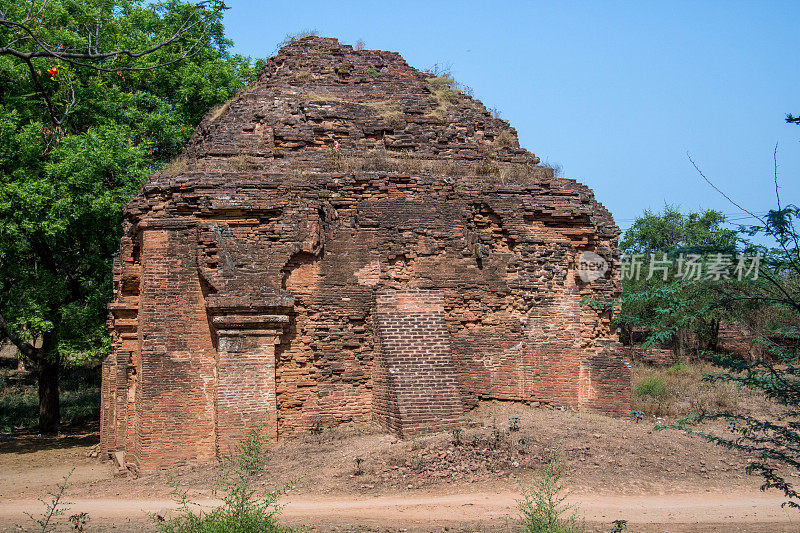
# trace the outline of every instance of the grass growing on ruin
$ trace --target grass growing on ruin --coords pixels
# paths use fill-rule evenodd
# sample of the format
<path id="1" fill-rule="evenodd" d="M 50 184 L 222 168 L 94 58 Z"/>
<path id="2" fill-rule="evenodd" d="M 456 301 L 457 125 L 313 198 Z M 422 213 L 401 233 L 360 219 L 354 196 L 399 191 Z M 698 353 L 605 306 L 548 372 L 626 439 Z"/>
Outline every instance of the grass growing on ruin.
<path id="1" fill-rule="evenodd" d="M 158 171 L 159 174 L 165 176 L 173 176 L 185 172 L 188 168 L 188 164 L 185 156 L 182 154 L 173 159 L 167 164 Z"/>
<path id="2" fill-rule="evenodd" d="M 493 145 L 498 149 L 505 149 L 514 147 L 517 144 L 514 135 L 508 130 L 506 129 L 501 131 L 495 139 L 494 138 Z"/>
<path id="3" fill-rule="evenodd" d="M 318 36 L 318 31 L 315 29 L 306 29 L 293 33 L 287 33 L 284 37 L 276 46 L 276 53 L 281 48 L 287 45 L 292 44 L 301 39 L 312 36 Z"/>
<path id="4" fill-rule="evenodd" d="M 326 152 L 326 170 L 344 172 L 385 172 L 402 173 L 414 176 L 434 175 L 441 177 L 476 177 L 487 183 L 501 184 L 514 183 L 529 183 L 552 176 L 552 171 L 548 168 L 533 164 L 500 162 L 487 158 L 470 163 L 420 156 L 403 152 L 393 152 L 383 149 L 376 149 L 359 152 L 347 152 L 331 147 Z"/>
<path id="5" fill-rule="evenodd" d="M 342 101 L 340 97 L 329 93 L 323 93 L 311 91 L 307 91 L 303 90 L 297 94 L 297 98 L 302 101 L 308 102 L 321 103 L 338 103 Z"/>
<path id="6" fill-rule="evenodd" d="M 218 119 L 229 110 L 231 103 L 233 99 L 231 98 L 222 104 L 212 109 L 209 120 L 210 122 L 214 122 Z"/>
<path id="7" fill-rule="evenodd" d="M 227 167 L 233 171 L 238 172 L 244 172 L 254 170 L 260 168 L 257 160 L 253 160 L 244 154 L 238 154 L 227 159 Z"/>
<path id="8" fill-rule="evenodd" d="M 215 493 L 221 494 L 223 504 L 209 512 L 193 511 L 193 504 L 189 499 L 186 492 L 176 487 L 174 491 L 179 504 L 178 515 L 163 522 L 155 519 L 160 531 L 169 533 L 291 533 L 293 529 L 278 524 L 278 517 L 281 507 L 278 503 L 279 499 L 293 486 L 293 482 L 277 489 L 269 490 L 256 488 L 257 483 L 262 476 L 266 463 L 266 450 L 267 446 L 266 427 L 262 425 L 250 430 L 241 442 L 236 446 L 233 454 L 222 462 L 216 483 Z"/>
<path id="9" fill-rule="evenodd" d="M 438 118 L 443 118 L 449 109 L 456 101 L 461 93 L 457 88 L 457 84 L 450 74 L 445 72 L 437 76 L 431 77 L 426 80 L 429 89 L 438 105 L 430 114 Z"/>
<path id="10" fill-rule="evenodd" d="M 386 124 L 391 126 L 398 125 L 403 123 L 404 114 L 400 108 L 400 106 L 397 102 L 389 101 L 380 101 L 376 102 L 370 102 L 365 104 L 379 114 Z"/>

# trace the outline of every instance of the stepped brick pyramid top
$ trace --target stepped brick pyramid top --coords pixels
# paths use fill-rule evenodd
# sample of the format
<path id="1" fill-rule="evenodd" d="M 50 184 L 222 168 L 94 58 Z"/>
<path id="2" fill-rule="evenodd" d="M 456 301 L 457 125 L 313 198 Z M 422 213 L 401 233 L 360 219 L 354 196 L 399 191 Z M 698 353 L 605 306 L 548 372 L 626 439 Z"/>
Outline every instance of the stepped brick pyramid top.
<path id="1" fill-rule="evenodd" d="M 583 184 L 557 177 L 532 154 L 520 148 L 515 131 L 476 100 L 458 91 L 448 78 L 414 70 L 397 53 L 354 49 L 333 39 L 308 37 L 293 41 L 268 60 L 255 83 L 203 119 L 183 155 L 150 180 L 126 209 L 121 252 L 115 264 L 114 302 L 109 307 L 114 352 L 104 364 L 102 442 L 105 451 L 123 451 L 127 462 L 140 468 L 211 459 L 227 452 L 248 427 L 261 422 L 277 437 L 347 421 L 372 419 L 401 435 L 452 428 L 463 423 L 463 411 L 485 398 L 536 402 L 622 414 L 629 409 L 629 373 L 610 325 L 608 312 L 580 304 L 583 298 L 612 298 L 619 294 L 618 229 L 609 213 Z M 603 269 L 589 280 L 581 276 L 581 253 L 599 254 Z"/>

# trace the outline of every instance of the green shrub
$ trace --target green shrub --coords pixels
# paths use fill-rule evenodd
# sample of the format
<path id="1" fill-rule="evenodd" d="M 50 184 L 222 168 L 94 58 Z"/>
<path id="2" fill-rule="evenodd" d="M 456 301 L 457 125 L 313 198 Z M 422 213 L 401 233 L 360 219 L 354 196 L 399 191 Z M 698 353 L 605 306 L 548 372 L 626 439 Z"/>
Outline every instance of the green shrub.
<path id="1" fill-rule="evenodd" d="M 267 442 L 264 425 L 251 429 L 237 446 L 233 455 L 223 461 L 220 469 L 215 492 L 222 493 L 222 505 L 206 513 L 193 511 L 186 492 L 175 488 L 179 509 L 178 516 L 162 522 L 156 521 L 159 530 L 166 533 L 288 533 L 295 530 L 277 524 L 277 518 L 281 507 L 277 502 L 293 484 L 288 484 L 276 490 L 262 490 L 255 488 L 255 482 L 265 466 L 265 453 Z"/>
<path id="2" fill-rule="evenodd" d="M 16 392 L 11 394 L 7 394 L 0 398 L 0 431 L 11 431 L 16 428 L 25 428 L 35 426 L 38 422 L 38 399 L 36 395 L 20 392 Z"/>
<path id="3" fill-rule="evenodd" d="M 523 499 L 518 501 L 518 509 L 520 513 L 519 522 L 527 533 L 582 533 L 585 529 L 583 521 L 578 515 L 577 506 L 564 503 L 569 494 L 563 480 L 566 470 L 566 465 L 559 449 L 553 449 L 549 460 L 530 488 L 522 487 Z"/>
<path id="4" fill-rule="evenodd" d="M 711 363 L 700 361 L 687 361 L 667 367 L 655 367 L 645 364 L 637 363 L 632 366 L 632 410 L 639 410 L 648 416 L 665 417 L 683 417 L 693 412 L 708 411 L 717 411 L 721 409 L 737 410 L 746 415 L 759 415 L 772 412 L 774 408 L 769 401 L 747 389 L 733 383 L 719 382 L 710 382 L 704 379 L 705 375 L 716 370 Z"/>
<path id="5" fill-rule="evenodd" d="M 689 366 L 687 364 L 680 362 L 675 362 L 674 364 L 670 366 L 668 370 L 672 373 L 678 373 L 685 372 L 689 370 Z"/>
<path id="6" fill-rule="evenodd" d="M 636 389 L 636 394 L 640 397 L 649 396 L 657 400 L 662 400 L 666 398 L 668 393 L 667 387 L 664 381 L 658 377 L 651 377 L 646 379 L 639 384 Z"/>

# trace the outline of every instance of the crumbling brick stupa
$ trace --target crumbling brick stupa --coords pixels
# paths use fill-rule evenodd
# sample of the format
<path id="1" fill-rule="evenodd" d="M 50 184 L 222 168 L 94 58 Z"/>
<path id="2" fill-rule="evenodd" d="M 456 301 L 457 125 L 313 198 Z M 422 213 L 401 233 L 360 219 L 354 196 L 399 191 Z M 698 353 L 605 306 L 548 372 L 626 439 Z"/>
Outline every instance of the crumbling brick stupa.
<path id="1" fill-rule="evenodd" d="M 113 351 L 103 365 L 101 446 L 105 452 L 125 452 L 125 462 L 144 469 L 213 459 L 227 452 L 249 427 L 263 423 L 274 438 L 349 421 L 374 420 L 400 436 L 458 427 L 466 410 L 484 399 L 533 402 L 620 415 L 629 411 L 629 370 L 612 329 L 609 312 L 584 303 L 619 295 L 618 227 L 586 186 L 554 176 L 535 156 L 519 147 L 515 131 L 474 99 L 453 89 L 446 79 L 413 69 L 396 53 L 354 49 L 329 38 L 306 37 L 285 46 L 267 62 L 256 83 L 204 118 L 182 157 L 150 180 L 126 207 L 121 251 L 115 263 L 113 303 L 109 304 Z M 579 276 L 578 258 L 587 251 L 600 255 L 609 268 L 589 278 Z"/>

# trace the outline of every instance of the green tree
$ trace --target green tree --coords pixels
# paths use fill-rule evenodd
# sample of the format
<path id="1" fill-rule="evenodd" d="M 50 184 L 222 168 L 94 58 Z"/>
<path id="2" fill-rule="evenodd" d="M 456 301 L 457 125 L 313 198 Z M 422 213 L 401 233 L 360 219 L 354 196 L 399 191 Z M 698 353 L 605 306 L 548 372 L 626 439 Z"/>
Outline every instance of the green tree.
<path id="1" fill-rule="evenodd" d="M 56 431 L 59 421 L 58 377 L 62 366 L 101 359 L 109 350 L 105 307 L 111 296 L 111 262 L 120 242 L 122 208 L 150 174 L 178 154 L 204 114 L 254 78 L 257 71 L 249 59 L 230 54 L 220 17 L 224 4 L 170 0 L 147 5 L 135 0 L 35 0 L 28 2 L 0 1 L 0 338 L 9 337 L 38 370 L 41 431 Z"/>
<path id="2" fill-rule="evenodd" d="M 725 227 L 725 218 L 721 213 L 711 210 L 684 214 L 674 207 L 667 205 L 660 214 L 647 209 L 624 235 L 619 247 L 626 258 L 620 311 L 615 319 L 626 336 L 636 327 L 650 332 L 646 345 L 657 343 L 671 344 L 678 357 L 685 357 L 690 351 L 691 337 L 700 339 L 709 347 L 716 343 L 719 324 L 725 309 L 717 305 L 715 293 L 721 280 L 710 280 L 703 276 L 688 275 L 691 260 L 701 265 L 720 254 L 731 256 L 736 252 L 738 237 L 736 231 Z M 731 280 L 724 280 L 722 284 L 731 284 Z"/>
<path id="3" fill-rule="evenodd" d="M 800 469 L 800 231 L 800 206 L 781 202 L 776 159 L 774 180 L 777 207 L 762 217 L 740 206 L 717 187 L 700 171 L 701 176 L 736 207 L 752 218 L 754 224 L 741 228 L 744 234 L 768 240 L 773 246 L 751 246 L 766 257 L 760 268 L 758 281 L 720 295 L 719 305 L 738 305 L 743 313 L 766 308 L 772 310 L 761 338 L 757 339 L 770 356 L 747 361 L 723 354 L 712 353 L 713 359 L 720 368 L 720 372 L 705 376 L 705 380 L 728 382 L 759 392 L 783 409 L 768 416 L 756 416 L 735 412 L 694 413 L 669 427 L 702 437 L 723 447 L 746 452 L 752 457 L 746 471 L 763 477 L 762 490 L 775 489 L 782 491 L 789 500 L 783 504 L 800 508 L 800 494 L 786 476 Z M 710 420 L 725 420 L 728 425 L 728 433 L 711 432 L 701 424 Z M 786 120 L 790 123 L 800 124 L 800 119 L 789 115 Z"/>
<path id="4" fill-rule="evenodd" d="M 800 508 L 800 495 L 787 478 L 788 472 L 800 470 L 800 349 L 800 254 L 797 249 L 800 237 L 795 226 L 800 219 L 800 208 L 789 204 L 770 211 L 764 218 L 758 217 L 759 224 L 745 229 L 750 235 L 759 234 L 775 239 L 775 247 L 771 249 L 762 248 L 765 258 L 759 273 L 760 282 L 748 285 L 746 289 L 724 294 L 719 298 L 720 305 L 741 305 L 744 314 L 765 308 L 773 310 L 764 330 L 764 335 L 756 340 L 768 353 L 768 357 L 748 361 L 725 354 L 708 353 L 720 368 L 720 372 L 704 376 L 704 380 L 730 382 L 759 392 L 782 408 L 776 416 L 760 417 L 734 412 L 698 412 L 686 417 L 669 428 L 682 430 L 692 435 L 697 435 L 724 447 L 747 452 L 752 459 L 747 468 L 748 473 L 758 473 L 764 480 L 762 490 L 773 488 L 780 490 L 790 499 L 785 504 Z M 727 421 L 729 432 L 720 434 L 707 431 L 701 424 L 710 420 L 722 420 Z"/>

